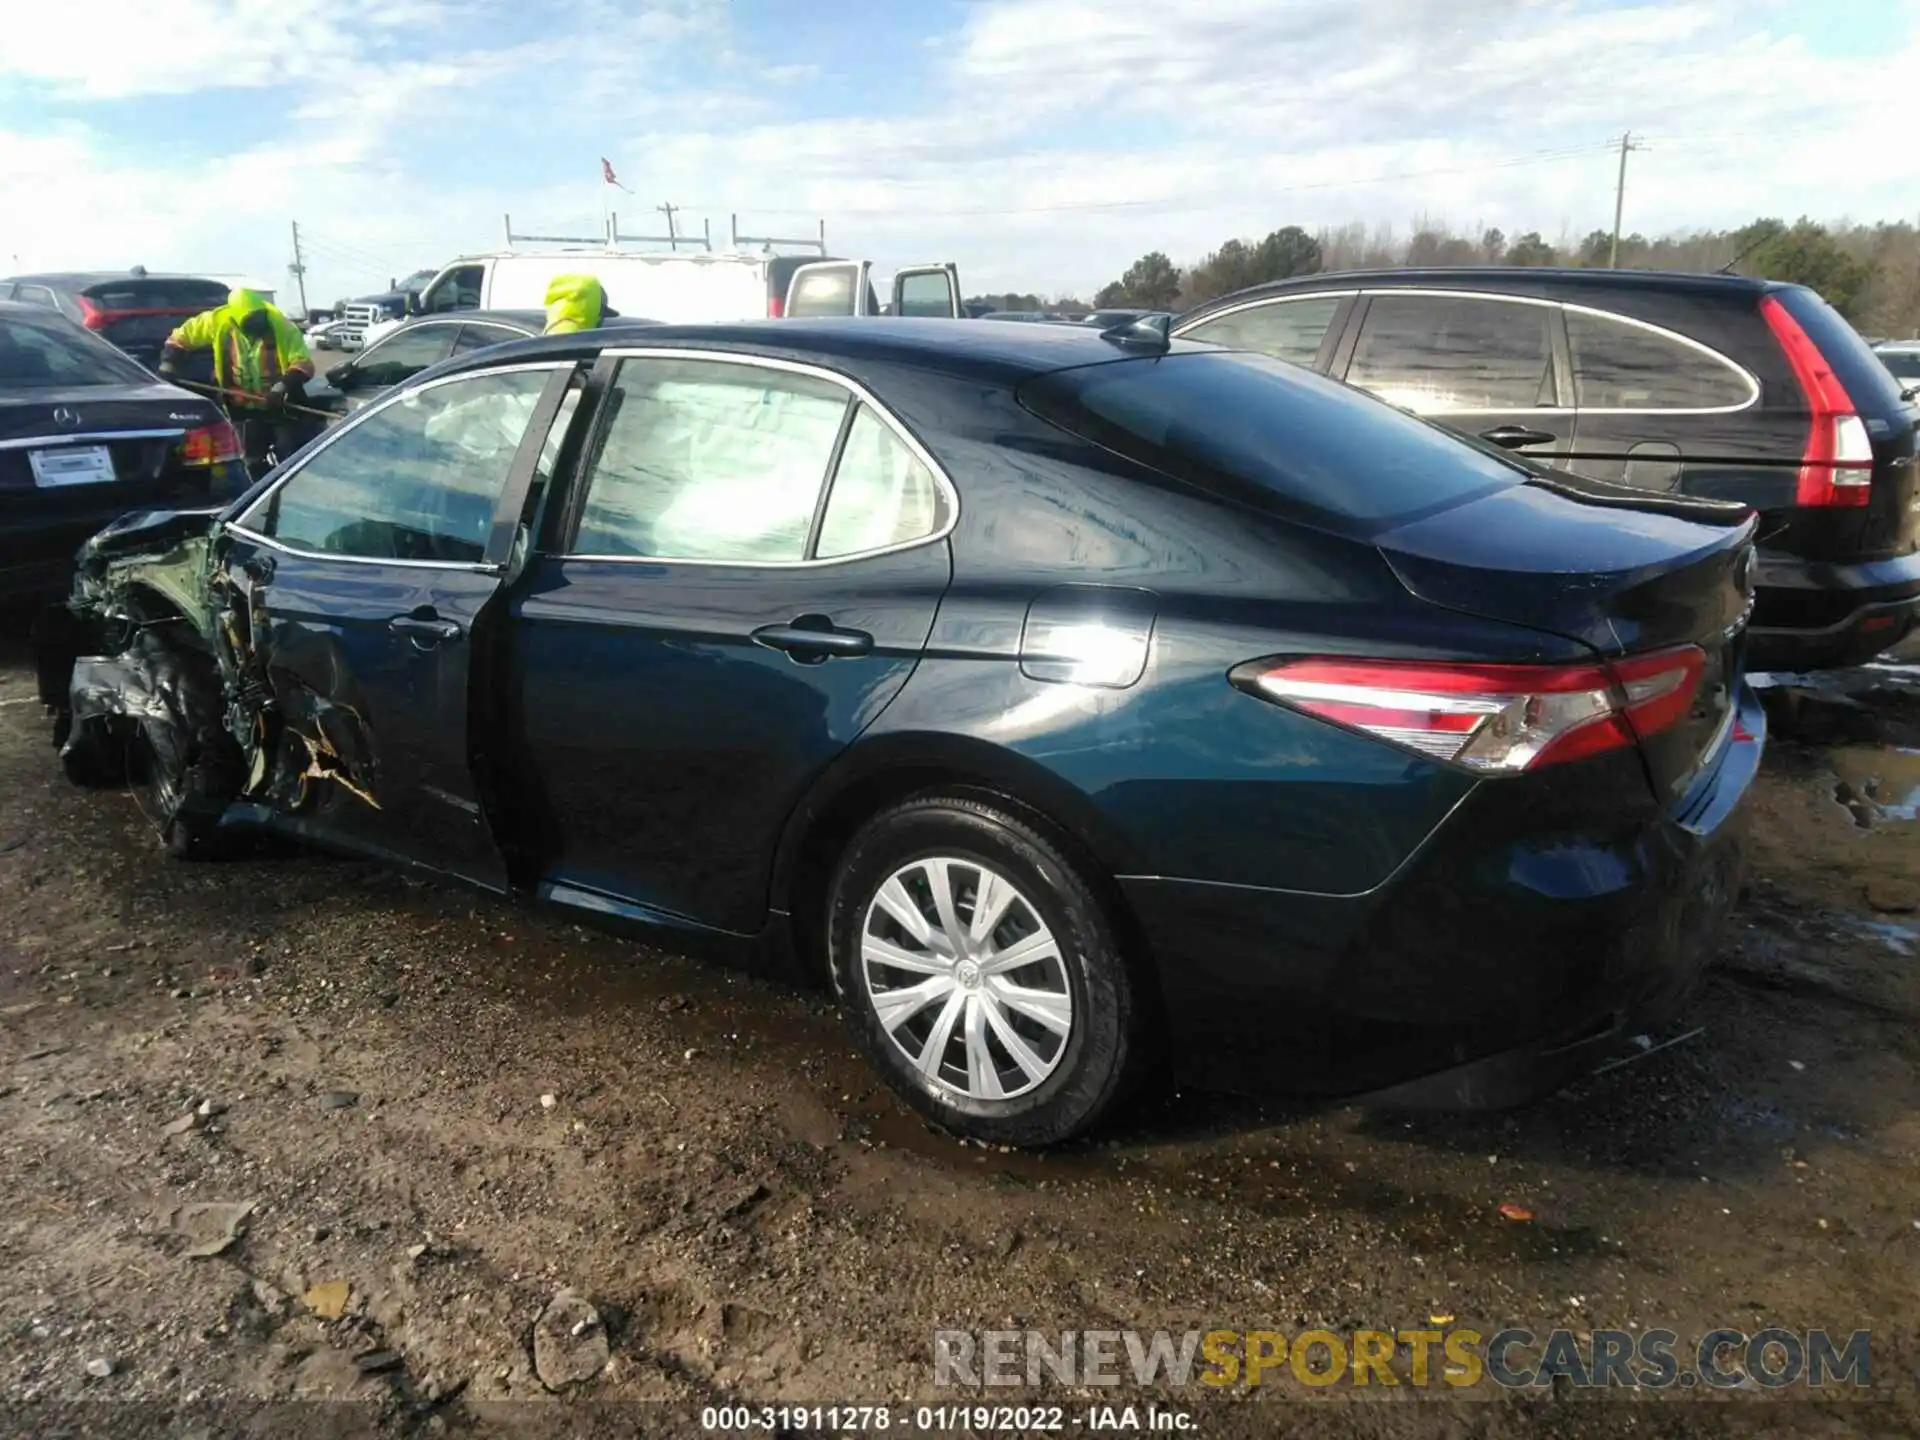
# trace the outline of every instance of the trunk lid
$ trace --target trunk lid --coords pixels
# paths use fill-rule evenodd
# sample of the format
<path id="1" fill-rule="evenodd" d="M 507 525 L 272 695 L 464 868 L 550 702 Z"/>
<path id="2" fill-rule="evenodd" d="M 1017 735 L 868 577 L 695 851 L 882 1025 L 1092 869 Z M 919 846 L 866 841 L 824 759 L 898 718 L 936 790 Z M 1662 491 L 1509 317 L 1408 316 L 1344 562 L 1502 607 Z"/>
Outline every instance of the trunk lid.
<path id="1" fill-rule="evenodd" d="M 106 520 L 142 506 L 190 504 L 206 492 L 209 481 L 204 469 L 190 471 L 178 464 L 178 446 L 184 431 L 220 420 L 218 408 L 156 381 L 149 385 L 30 388 L 0 396 L 0 564 L 22 564 L 68 556 Z M 112 478 L 50 485 L 35 473 L 34 456 L 74 454 L 103 449 L 109 458 Z"/>
<path id="2" fill-rule="evenodd" d="M 1676 799 L 1717 746 L 1733 717 L 1751 589 L 1754 513 L 1744 507 L 1665 496 L 1580 478 L 1558 475 L 1499 490 L 1379 534 L 1374 541 L 1402 584 L 1417 597 L 1449 610 L 1515 623 L 1580 641 L 1608 660 L 1691 644 L 1706 657 L 1690 708 L 1682 721 L 1641 742 L 1655 790 Z"/>

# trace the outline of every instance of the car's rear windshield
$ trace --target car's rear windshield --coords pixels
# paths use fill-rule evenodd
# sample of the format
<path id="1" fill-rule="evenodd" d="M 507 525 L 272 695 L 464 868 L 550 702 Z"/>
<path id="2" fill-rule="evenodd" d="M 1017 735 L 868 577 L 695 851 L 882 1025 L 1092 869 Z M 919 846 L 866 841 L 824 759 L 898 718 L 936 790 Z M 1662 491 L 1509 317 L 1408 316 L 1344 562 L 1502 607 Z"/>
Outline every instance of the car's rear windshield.
<path id="1" fill-rule="evenodd" d="M 1368 534 L 1528 478 L 1524 471 L 1380 400 L 1286 362 L 1241 352 L 1198 352 L 1091 365 L 1042 375 L 1022 386 L 1021 399 L 1029 409 L 1076 435 L 1158 469 L 1217 490 L 1225 487 L 1342 532 Z"/>
<path id="2" fill-rule="evenodd" d="M 1799 286 L 1783 286 L 1773 292 L 1818 348 L 1846 388 L 1859 413 L 1866 418 L 1894 419 L 1903 408 L 1902 389 L 1868 344 L 1839 313 L 1812 290 Z"/>
<path id="3" fill-rule="evenodd" d="M 176 309 L 197 310 L 215 308 L 225 303 L 230 289 L 220 282 L 186 278 L 148 277 L 97 283 L 87 286 L 81 293 L 102 309 Z"/>
<path id="4" fill-rule="evenodd" d="M 149 374 L 112 347 L 62 320 L 49 319 L 48 323 L 25 322 L 13 316 L 0 316 L 0 394 L 15 389 L 75 386 L 136 384 L 153 379 Z"/>

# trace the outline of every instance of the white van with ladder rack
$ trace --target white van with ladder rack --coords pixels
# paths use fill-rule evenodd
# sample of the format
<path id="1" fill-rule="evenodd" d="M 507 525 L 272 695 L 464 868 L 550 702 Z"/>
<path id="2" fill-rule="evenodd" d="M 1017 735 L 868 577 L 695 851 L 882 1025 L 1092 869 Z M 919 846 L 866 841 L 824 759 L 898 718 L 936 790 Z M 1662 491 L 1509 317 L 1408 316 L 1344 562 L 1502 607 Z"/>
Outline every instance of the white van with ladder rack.
<path id="1" fill-rule="evenodd" d="M 514 233 L 509 215 L 506 227 L 509 249 L 460 257 L 442 268 L 407 304 L 410 317 L 477 309 L 540 309 L 550 280 L 561 274 L 591 274 L 603 284 L 610 308 L 622 315 L 669 323 L 721 322 L 785 316 L 870 315 L 882 313 L 872 283 L 872 262 L 829 257 L 822 220 L 817 238 L 800 239 L 741 234 L 737 216 L 730 217 L 730 244 L 716 251 L 707 226 L 699 235 L 676 232 L 663 236 L 622 235 L 613 215 L 602 239 Z M 956 265 L 947 263 L 904 267 L 892 276 L 890 314 L 958 318 L 964 314 Z M 364 334 L 368 345 L 403 321 L 371 325 Z M 666 249 L 627 249 L 631 245 L 650 245 Z"/>

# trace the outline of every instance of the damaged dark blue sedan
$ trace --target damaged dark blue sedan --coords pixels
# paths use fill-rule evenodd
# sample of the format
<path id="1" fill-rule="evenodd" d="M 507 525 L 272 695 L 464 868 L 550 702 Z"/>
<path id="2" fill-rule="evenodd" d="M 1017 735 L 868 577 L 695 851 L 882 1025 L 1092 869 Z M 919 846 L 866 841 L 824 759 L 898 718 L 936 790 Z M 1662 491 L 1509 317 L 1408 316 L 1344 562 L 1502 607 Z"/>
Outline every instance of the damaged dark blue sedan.
<path id="1" fill-rule="evenodd" d="M 330 431 L 226 510 L 128 516 L 86 546 L 72 602 L 41 628 L 42 684 L 68 771 L 87 784 L 130 778 L 151 793 L 172 850 L 203 854 L 258 826 L 675 937 L 771 948 L 823 967 L 879 1070 L 922 1113 L 992 1142 L 1047 1144 L 1084 1132 L 1158 1066 L 1198 1084 L 1465 1104 L 1507 1103 L 1555 1085 L 1673 1010 L 1710 956 L 1738 883 L 1740 818 L 1765 726 L 1740 670 L 1755 522 L 1746 509 L 1590 483 L 1467 443 L 1354 390 L 1276 360 L 1129 331 L 905 320 L 754 323 L 552 336 L 493 348 L 437 366 Z"/>

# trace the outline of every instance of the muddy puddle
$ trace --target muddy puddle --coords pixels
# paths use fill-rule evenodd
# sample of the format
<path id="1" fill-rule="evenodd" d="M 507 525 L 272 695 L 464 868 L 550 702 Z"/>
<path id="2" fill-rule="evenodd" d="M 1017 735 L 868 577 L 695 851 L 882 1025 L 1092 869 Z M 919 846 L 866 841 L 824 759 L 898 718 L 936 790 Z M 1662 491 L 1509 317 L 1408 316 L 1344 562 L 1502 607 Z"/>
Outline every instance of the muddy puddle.
<path id="1" fill-rule="evenodd" d="M 1905 746 L 1855 746 L 1836 747 L 1826 752 L 1825 759 L 1832 772 L 1833 798 L 1852 815 L 1853 823 L 1864 830 L 1892 823 L 1911 822 L 1920 817 L 1920 748 Z"/>

